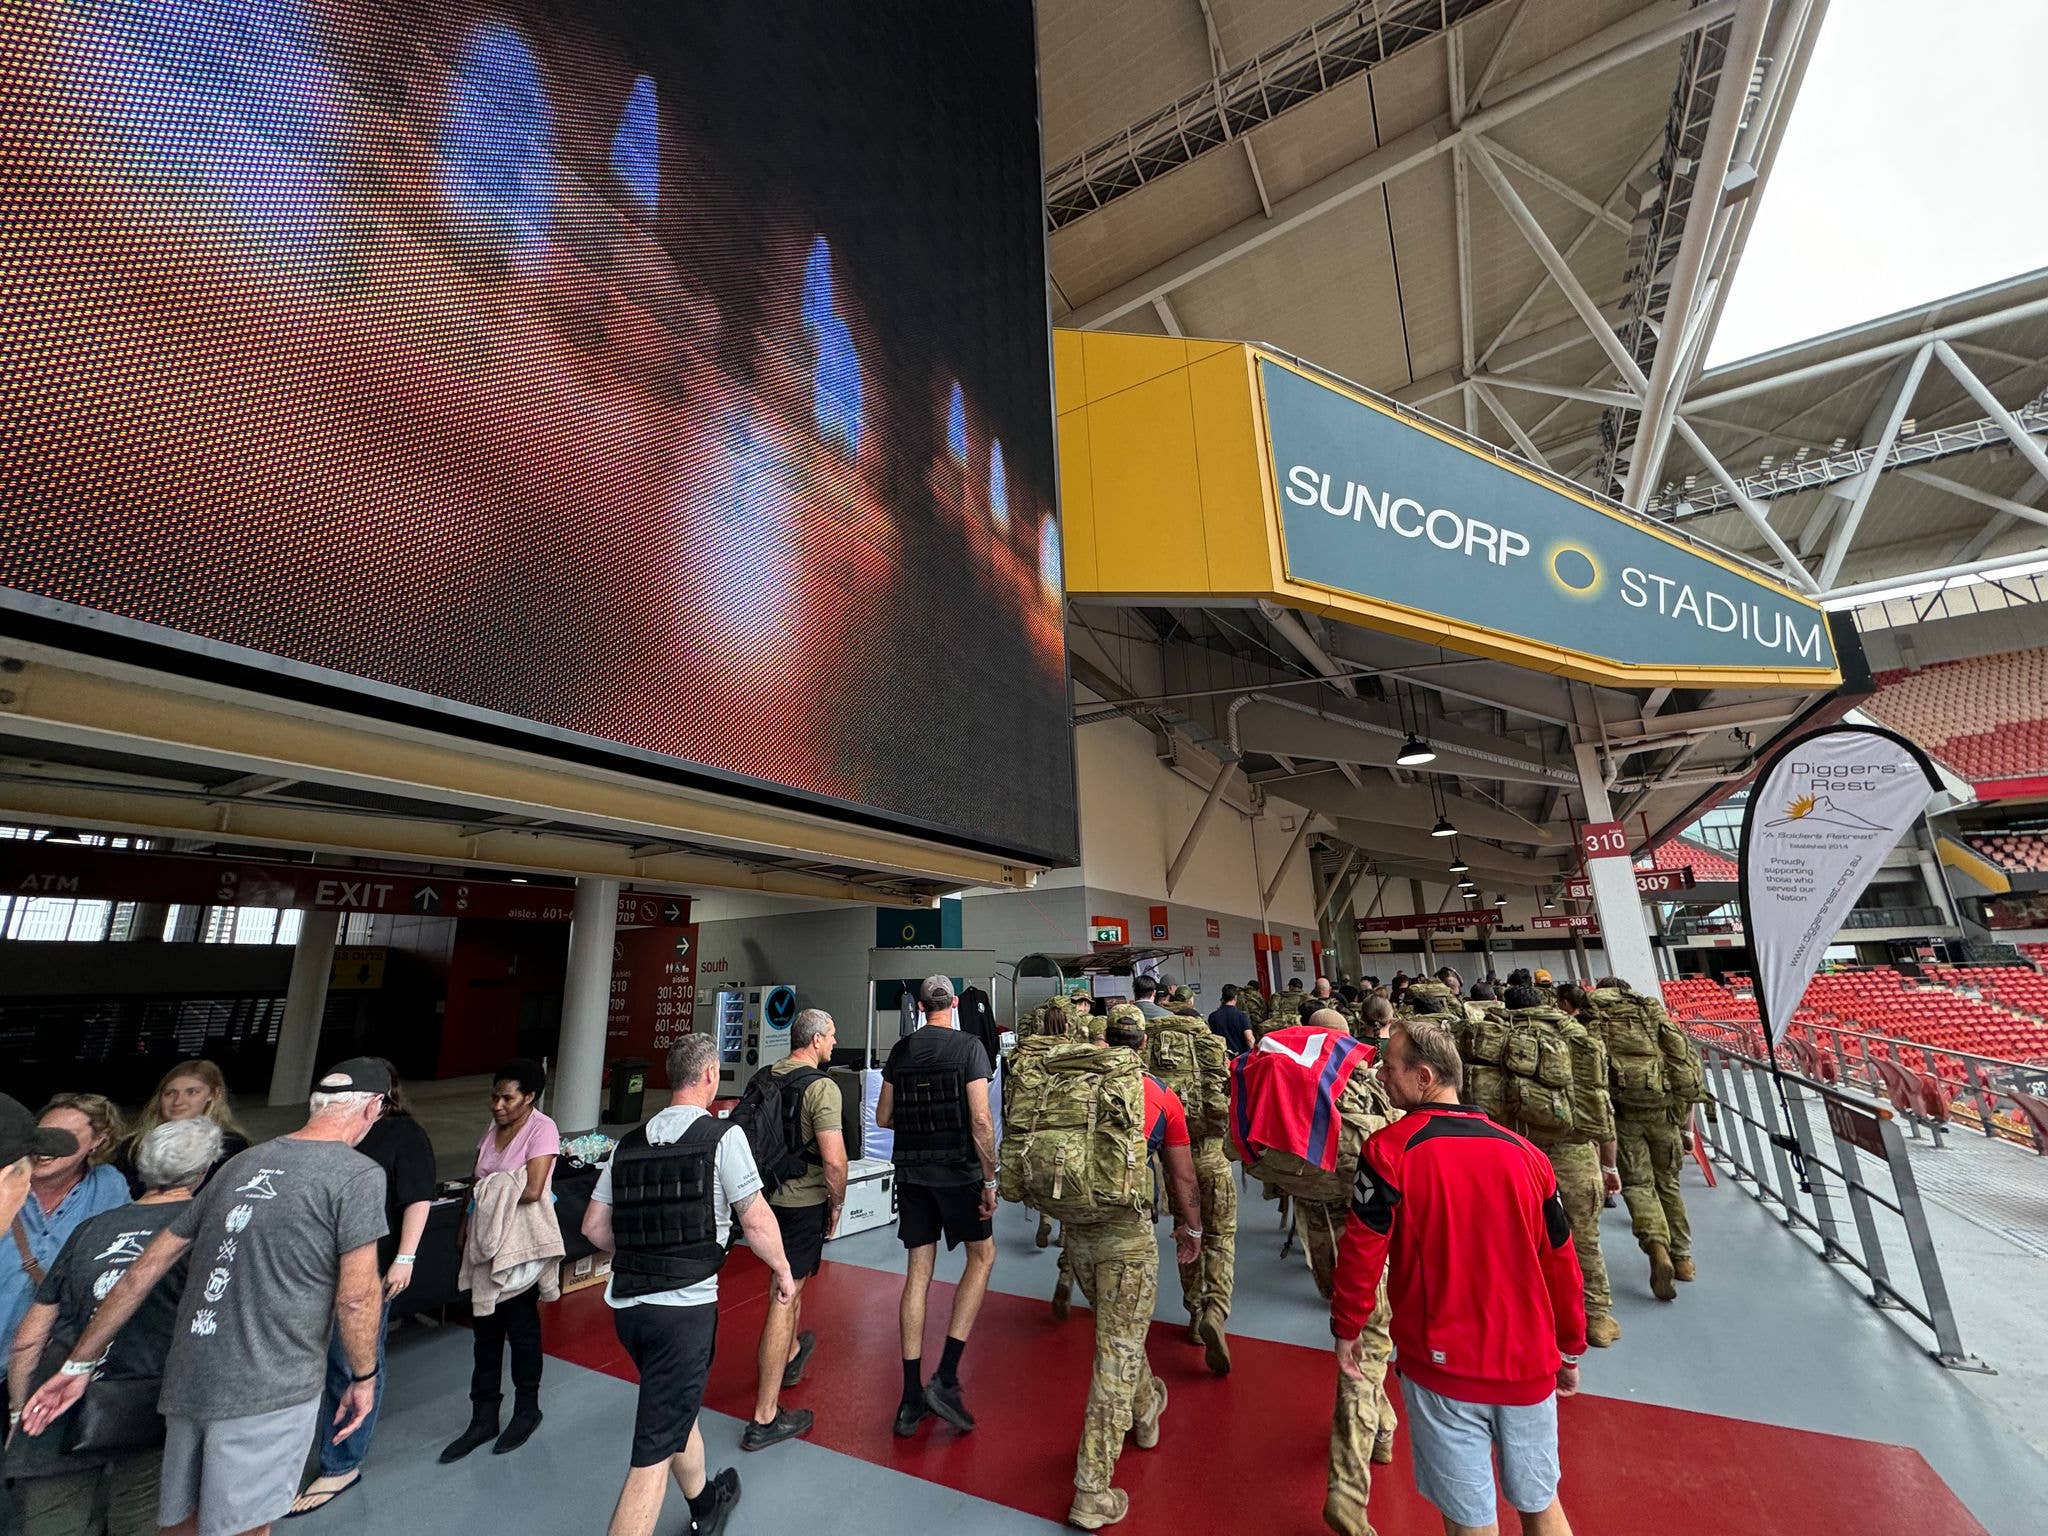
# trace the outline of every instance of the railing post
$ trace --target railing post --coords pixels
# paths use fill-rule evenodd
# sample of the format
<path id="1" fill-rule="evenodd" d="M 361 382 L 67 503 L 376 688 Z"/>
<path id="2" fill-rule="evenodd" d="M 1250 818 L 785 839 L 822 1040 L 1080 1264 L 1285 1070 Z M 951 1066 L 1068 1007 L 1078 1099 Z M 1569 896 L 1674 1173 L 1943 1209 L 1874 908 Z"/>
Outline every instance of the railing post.
<path id="1" fill-rule="evenodd" d="M 1702 1054 L 1716 1102 L 1731 1115 L 1731 1132 L 1734 1109 L 1725 1084 L 1725 1061 L 1722 1048 L 1709 1045 Z M 1717 1117 L 1706 1123 L 1701 1133 L 1706 1138 L 1713 1150 L 1730 1163 L 1732 1169 L 1739 1173 L 1742 1167 L 1741 1160 L 1732 1142 L 1724 1146 L 1720 1123 Z"/>
<path id="2" fill-rule="evenodd" d="M 1741 1112 L 1743 1135 L 1750 1149 L 1751 1159 L 1750 1165 L 1745 1171 L 1756 1185 L 1760 1198 L 1769 1191 L 1765 1175 L 1762 1145 L 1758 1134 L 1756 1117 L 1751 1108 L 1746 1071 L 1742 1066 L 1731 1060 L 1728 1070 L 1736 1101 Z"/>
<path id="3" fill-rule="evenodd" d="M 1986 1092 L 1982 1072 L 1975 1060 L 1965 1059 L 1964 1069 L 1972 1097 L 1980 1116 L 1981 1129 L 1984 1136 L 1995 1140 L 1997 1135 L 1993 1107 Z"/>
<path id="4" fill-rule="evenodd" d="M 1984 1370 L 1984 1364 L 1965 1352 L 1904 1139 L 1898 1132 L 1895 1119 L 1885 1118 L 1880 1125 L 1888 1163 L 1928 1311 L 1937 1339 L 1935 1358 L 1945 1365 Z"/>
<path id="5" fill-rule="evenodd" d="M 1830 1198 L 1825 1185 L 1826 1171 L 1821 1165 L 1808 1111 L 1805 1093 L 1797 1079 L 1786 1078 L 1785 1085 L 1790 1115 L 1793 1121 L 1792 1133 L 1797 1139 L 1805 1162 L 1808 1192 L 1814 1208 L 1814 1216 L 1821 1240 L 1823 1260 L 1831 1263 L 1848 1256 L 1848 1250 L 1837 1240 L 1837 1226 Z"/>
<path id="6" fill-rule="evenodd" d="M 1833 1138 L 1840 1166 L 1845 1176 L 1847 1196 L 1863 1253 L 1866 1271 L 1872 1283 L 1870 1299 L 1873 1305 L 1883 1309 L 1897 1308 L 1898 1304 L 1889 1294 L 1890 1276 L 1871 1204 L 1862 1180 L 1858 1150 L 1852 1142 L 1837 1134 Z"/>
<path id="7" fill-rule="evenodd" d="M 1797 1226 L 1796 1217 L 1800 1214 L 1791 1162 L 1779 1138 L 1790 1131 L 1781 1128 L 1771 1091 L 1771 1075 L 1763 1064 L 1759 1063 L 1752 1068 L 1772 1159 L 1778 1181 L 1778 1195 L 1785 1210 L 1787 1226 Z"/>

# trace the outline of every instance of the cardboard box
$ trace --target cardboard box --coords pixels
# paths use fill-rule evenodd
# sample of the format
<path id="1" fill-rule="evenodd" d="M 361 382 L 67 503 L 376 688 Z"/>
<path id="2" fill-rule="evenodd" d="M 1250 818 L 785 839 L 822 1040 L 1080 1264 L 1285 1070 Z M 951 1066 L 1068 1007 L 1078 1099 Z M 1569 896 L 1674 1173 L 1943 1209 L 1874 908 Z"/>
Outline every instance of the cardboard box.
<path id="1" fill-rule="evenodd" d="M 883 1159 L 863 1158 L 848 1165 L 847 1196 L 834 1239 L 894 1224 L 897 1212 L 894 1164 Z"/>
<path id="2" fill-rule="evenodd" d="M 604 1253 L 590 1253 L 574 1259 L 565 1259 L 561 1262 L 560 1277 L 560 1291 L 565 1295 L 604 1283 L 610 1277 L 612 1265 L 611 1255 Z"/>

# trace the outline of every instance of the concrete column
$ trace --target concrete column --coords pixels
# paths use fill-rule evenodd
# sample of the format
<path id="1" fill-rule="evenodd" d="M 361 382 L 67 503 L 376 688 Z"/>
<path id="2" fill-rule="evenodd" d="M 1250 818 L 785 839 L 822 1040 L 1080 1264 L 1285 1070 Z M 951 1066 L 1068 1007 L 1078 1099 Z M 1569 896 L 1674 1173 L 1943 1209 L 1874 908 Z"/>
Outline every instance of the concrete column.
<path id="1" fill-rule="evenodd" d="M 1609 973 L 1626 980 L 1636 989 L 1653 997 L 1659 995 L 1659 979 L 1640 894 L 1636 888 L 1633 864 L 1626 856 L 1587 860 L 1586 869 L 1602 931 Z M 1614 819 L 1596 747 L 1587 741 L 1574 745 L 1574 755 L 1589 822 L 1606 822 Z"/>
<path id="2" fill-rule="evenodd" d="M 585 877 L 577 880 L 567 961 L 559 1049 L 553 1072 L 549 1112 L 566 1133 L 576 1133 L 599 1125 L 619 886 L 616 879 Z"/>
<path id="3" fill-rule="evenodd" d="M 1590 981 L 1597 981 L 1598 976 L 1590 960 L 1590 956 L 1580 932 L 1573 931 L 1570 936 L 1572 949 L 1578 976 Z"/>
<path id="4" fill-rule="evenodd" d="M 333 912 L 306 911 L 295 947 L 267 1104 L 273 1106 L 302 1104 L 311 1088 L 341 915 Z"/>
<path id="5" fill-rule="evenodd" d="M 164 930 L 169 917 L 169 905 L 165 903 L 140 902 L 135 904 L 130 926 L 130 942 L 163 942 Z"/>

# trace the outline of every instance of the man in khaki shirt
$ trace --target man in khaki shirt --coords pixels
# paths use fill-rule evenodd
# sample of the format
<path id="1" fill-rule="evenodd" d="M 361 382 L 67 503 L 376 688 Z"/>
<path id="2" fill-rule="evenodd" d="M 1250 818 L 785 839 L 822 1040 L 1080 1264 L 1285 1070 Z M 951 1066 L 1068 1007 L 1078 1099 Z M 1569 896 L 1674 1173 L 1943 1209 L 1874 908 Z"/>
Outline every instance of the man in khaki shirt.
<path id="1" fill-rule="evenodd" d="M 778 1077 L 805 1076 L 796 1123 L 808 1164 L 803 1173 L 780 1183 L 770 1195 L 795 1284 L 795 1295 L 786 1306 L 771 1298 L 757 1350 L 757 1396 L 753 1419 L 741 1434 L 742 1451 L 756 1451 L 806 1433 L 815 1419 L 811 1409 L 779 1410 L 780 1391 L 798 1386 L 817 1341 L 814 1332 L 800 1329 L 802 1294 L 807 1279 L 819 1270 L 824 1242 L 835 1229 L 846 1196 L 847 1168 L 841 1089 L 825 1075 L 836 1041 L 836 1026 L 828 1012 L 806 1008 L 792 1020 L 790 1055 L 769 1069 Z"/>

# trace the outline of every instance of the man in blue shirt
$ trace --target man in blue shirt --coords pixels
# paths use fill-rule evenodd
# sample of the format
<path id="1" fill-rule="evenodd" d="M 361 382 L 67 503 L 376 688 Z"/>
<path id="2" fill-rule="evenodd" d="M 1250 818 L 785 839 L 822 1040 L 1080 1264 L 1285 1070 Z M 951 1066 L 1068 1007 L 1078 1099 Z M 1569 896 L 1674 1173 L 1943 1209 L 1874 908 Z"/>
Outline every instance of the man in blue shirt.
<path id="1" fill-rule="evenodd" d="M 1223 1037 L 1230 1055 L 1238 1055 L 1251 1048 L 1252 1043 L 1250 1017 L 1236 1005 L 1240 990 L 1234 985 L 1224 985 L 1221 995 L 1221 1006 L 1207 1017 L 1211 1029 Z"/>

